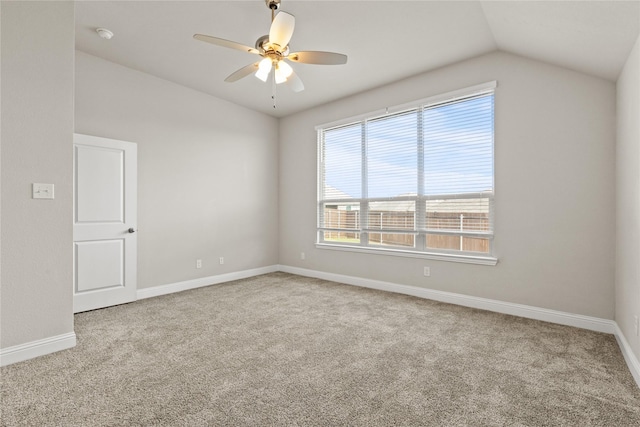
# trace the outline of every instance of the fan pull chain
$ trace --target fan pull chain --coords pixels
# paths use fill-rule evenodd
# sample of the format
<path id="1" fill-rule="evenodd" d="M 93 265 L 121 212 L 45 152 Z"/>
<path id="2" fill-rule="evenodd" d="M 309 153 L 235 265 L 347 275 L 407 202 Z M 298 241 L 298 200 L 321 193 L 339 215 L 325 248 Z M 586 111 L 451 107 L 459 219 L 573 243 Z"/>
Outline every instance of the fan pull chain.
<path id="1" fill-rule="evenodd" d="M 276 89 L 275 74 L 275 70 L 272 74 L 273 78 L 272 79 L 272 97 L 273 107 L 275 110 L 276 106 Z"/>

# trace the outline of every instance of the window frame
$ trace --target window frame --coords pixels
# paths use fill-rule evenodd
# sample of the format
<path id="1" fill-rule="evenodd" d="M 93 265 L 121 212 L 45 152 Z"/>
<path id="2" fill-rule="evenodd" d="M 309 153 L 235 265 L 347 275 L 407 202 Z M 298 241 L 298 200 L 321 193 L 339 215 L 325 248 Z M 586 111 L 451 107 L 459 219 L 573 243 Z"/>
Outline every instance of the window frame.
<path id="1" fill-rule="evenodd" d="M 317 202 L 316 207 L 317 221 L 315 246 L 320 249 L 334 250 L 440 260 L 485 265 L 496 265 L 498 261 L 494 254 L 493 242 L 495 227 L 487 232 L 479 231 L 457 231 L 437 229 L 428 229 L 426 225 L 426 208 L 429 200 L 487 198 L 489 205 L 490 224 L 494 224 L 495 174 L 495 98 L 496 80 L 486 83 L 430 97 L 404 104 L 337 121 L 316 126 L 317 136 Z M 492 155 L 491 163 L 493 187 L 491 191 L 483 192 L 442 195 L 424 195 L 424 164 L 418 168 L 418 190 L 416 195 L 373 198 L 367 197 L 367 190 L 366 139 L 364 135 L 366 130 L 367 122 L 389 116 L 439 105 L 489 94 L 494 96 Z M 324 154 L 323 131 L 354 125 L 361 125 L 362 136 L 361 143 L 362 147 L 361 158 L 364 162 L 361 167 L 362 193 L 360 198 L 346 198 L 322 199 L 324 188 Z M 369 227 L 369 204 L 377 202 L 408 202 L 414 202 L 414 230 L 384 228 L 374 229 Z M 431 248 L 427 248 L 427 235 L 451 235 L 464 237 L 489 239 L 489 253 Z M 334 205 L 359 204 L 359 228 L 353 229 L 325 227 L 324 220 L 324 207 L 328 204 Z M 413 249 L 399 246 L 372 246 L 369 240 L 369 234 L 411 234 L 415 236 Z M 346 232 L 359 234 L 359 243 L 342 243 L 324 240 L 324 232 Z M 424 144 L 419 134 L 417 151 L 418 163 L 424 163 Z M 425 224 L 420 228 L 415 224 Z M 421 122 L 421 114 L 417 114 Z"/>

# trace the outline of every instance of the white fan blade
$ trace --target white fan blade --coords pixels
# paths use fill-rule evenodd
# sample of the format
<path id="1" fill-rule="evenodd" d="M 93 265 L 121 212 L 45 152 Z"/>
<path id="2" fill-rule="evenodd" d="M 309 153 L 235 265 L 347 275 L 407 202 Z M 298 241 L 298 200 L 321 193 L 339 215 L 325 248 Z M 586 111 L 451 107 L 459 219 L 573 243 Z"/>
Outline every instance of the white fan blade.
<path id="1" fill-rule="evenodd" d="M 292 91 L 296 92 L 300 92 L 304 90 L 304 85 L 302 81 L 295 72 L 294 70 L 291 75 L 287 78 L 286 85 L 291 88 Z"/>
<path id="2" fill-rule="evenodd" d="M 295 25 L 295 18 L 293 15 L 280 11 L 275 17 L 271 25 L 269 33 L 269 43 L 278 45 L 283 49 L 287 46 L 293 34 Z"/>
<path id="3" fill-rule="evenodd" d="M 330 52 L 316 51 L 303 51 L 291 53 L 286 57 L 291 61 L 310 64 L 331 65 L 336 65 L 345 64 L 347 61 L 347 56 L 342 54 Z"/>
<path id="4" fill-rule="evenodd" d="M 199 34 L 195 34 L 193 37 L 198 40 L 220 46 L 229 48 L 243 51 L 254 54 L 259 54 L 259 50 L 235 42 L 211 36 Z"/>
<path id="5" fill-rule="evenodd" d="M 258 70 L 259 62 L 255 62 L 257 63 L 250 64 L 246 66 L 241 68 L 230 75 L 225 79 L 225 82 L 234 82 L 243 78 L 251 74 L 256 72 Z"/>

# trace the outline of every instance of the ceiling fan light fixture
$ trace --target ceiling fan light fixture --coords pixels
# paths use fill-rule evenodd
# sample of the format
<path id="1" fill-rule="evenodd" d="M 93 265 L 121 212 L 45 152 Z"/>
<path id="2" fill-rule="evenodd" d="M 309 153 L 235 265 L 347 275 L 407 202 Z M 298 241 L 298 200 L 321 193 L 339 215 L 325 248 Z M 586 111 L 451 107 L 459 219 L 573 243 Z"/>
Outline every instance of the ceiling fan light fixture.
<path id="1" fill-rule="evenodd" d="M 284 83 L 290 77 L 293 72 L 292 66 L 283 61 L 279 61 L 276 65 L 275 74 L 275 78 L 276 84 Z"/>
<path id="2" fill-rule="evenodd" d="M 258 69 L 255 74 L 256 77 L 264 82 L 266 82 L 267 79 L 270 73 L 272 66 L 272 62 L 270 58 L 264 58 L 259 62 Z"/>
<path id="3" fill-rule="evenodd" d="M 293 72 L 293 68 L 287 63 L 283 61 L 279 61 L 277 65 L 277 69 L 284 74 L 285 78 L 288 78 Z"/>
<path id="4" fill-rule="evenodd" d="M 275 71 L 275 82 L 276 84 L 280 84 L 286 82 L 287 79 L 281 71 L 277 69 Z"/>
<path id="5" fill-rule="evenodd" d="M 289 13 L 281 11 L 276 12 L 280 7 L 281 0 L 264 0 L 267 6 L 271 11 L 271 23 L 268 34 L 256 39 L 255 48 L 239 43 L 216 37 L 200 34 L 193 34 L 195 39 L 212 44 L 260 56 L 262 59 L 237 70 L 227 77 L 224 81 L 231 83 L 253 74 L 259 79 L 266 83 L 269 79 L 272 69 L 274 69 L 272 98 L 275 106 L 275 92 L 276 84 L 288 82 L 288 87 L 294 92 L 299 92 L 305 89 L 300 78 L 285 60 L 300 63 L 327 65 L 345 64 L 348 60 L 346 55 L 331 52 L 317 51 L 301 51 L 290 53 L 289 44 L 295 28 L 295 17 Z"/>

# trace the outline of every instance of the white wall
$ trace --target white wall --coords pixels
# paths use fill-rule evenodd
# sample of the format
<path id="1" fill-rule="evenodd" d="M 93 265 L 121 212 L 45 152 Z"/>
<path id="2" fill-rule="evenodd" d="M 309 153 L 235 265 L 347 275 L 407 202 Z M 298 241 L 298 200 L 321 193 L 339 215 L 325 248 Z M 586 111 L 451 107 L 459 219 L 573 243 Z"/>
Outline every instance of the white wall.
<path id="1" fill-rule="evenodd" d="M 459 293 L 609 319 L 614 317 L 615 184 L 615 86 L 610 82 L 532 60 L 497 52 L 465 61 L 282 119 L 280 129 L 280 264 Z M 316 125 L 496 79 L 495 169 L 496 177 L 495 255 L 499 258 L 498 266 L 482 266 L 448 262 L 315 249 L 316 203 Z M 431 278 L 423 277 L 422 266 L 431 266 Z M 306 260 L 299 259 L 302 251 L 306 252 Z"/>
<path id="2" fill-rule="evenodd" d="M 635 334 L 633 315 L 640 316 L 640 37 L 639 37 L 617 82 L 617 159 L 616 170 L 617 174 L 616 201 L 617 234 L 616 259 L 616 292 L 615 319 L 636 356 L 640 360 L 640 340 Z"/>
<path id="3" fill-rule="evenodd" d="M 1 6 L 1 94 L 1 190 L 2 206 L 1 229 L 1 312 L 0 349 L 73 332 L 72 298 L 72 167 L 73 101 L 74 13 L 73 2 L 3 2 Z M 31 198 L 31 186 L 34 182 L 55 184 L 55 200 L 35 200 Z"/>
<path id="4" fill-rule="evenodd" d="M 75 132 L 135 142 L 138 146 L 138 229 L 138 288 L 151 287 L 220 274 L 278 264 L 278 174 L 278 123 L 276 119 L 143 73 L 135 71 L 81 52 L 76 52 Z M 196 259 L 203 259 L 203 269 L 195 269 Z M 219 265 L 218 258 L 225 257 L 225 265 Z"/>

